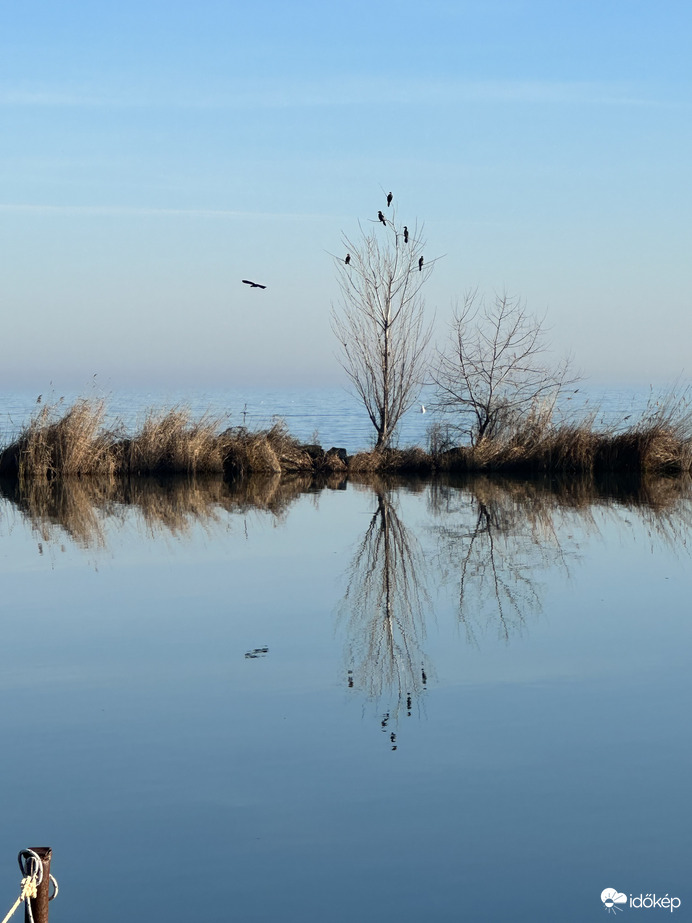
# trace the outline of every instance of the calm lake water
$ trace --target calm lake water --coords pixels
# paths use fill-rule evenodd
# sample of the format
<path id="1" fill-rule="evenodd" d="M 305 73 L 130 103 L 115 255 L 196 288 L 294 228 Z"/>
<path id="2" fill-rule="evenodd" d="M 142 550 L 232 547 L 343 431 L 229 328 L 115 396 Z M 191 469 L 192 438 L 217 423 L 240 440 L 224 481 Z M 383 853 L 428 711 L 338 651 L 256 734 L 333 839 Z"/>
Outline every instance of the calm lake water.
<path id="1" fill-rule="evenodd" d="M 690 795 L 692 659 L 690 536 L 692 501 L 688 488 L 668 481 L 608 496 L 571 483 L 559 493 L 511 482 L 371 484 L 267 481 L 248 482 L 238 493 L 225 484 L 137 484 L 127 490 L 84 485 L 22 494 L 6 484 L 0 504 L 0 732 L 5 743 L 0 890 L 8 909 L 19 890 L 15 854 L 20 847 L 50 844 L 61 894 L 50 910 L 54 923 L 217 920 L 230 921 L 594 921 L 606 919 L 601 891 L 678 897 L 676 920 L 692 919 Z M 637 910 L 625 905 L 624 915 L 670 919 L 670 910 Z"/>
<path id="2" fill-rule="evenodd" d="M 131 433 L 138 429 L 147 410 L 186 406 L 196 418 L 208 413 L 219 419 L 222 427 L 244 425 L 251 429 L 267 428 L 279 419 L 284 420 L 291 434 L 305 442 L 318 442 L 326 448 L 334 446 L 343 447 L 352 453 L 372 447 L 374 431 L 360 402 L 343 387 L 289 389 L 226 389 L 187 391 L 164 390 L 108 391 L 96 385 L 86 391 L 70 393 L 41 393 L 41 404 L 37 405 L 38 393 L 26 391 L 6 393 L 0 396 L 0 445 L 10 442 L 35 413 L 47 403 L 57 406 L 58 412 L 80 398 L 106 401 L 108 423 L 122 423 Z M 666 390 L 652 392 L 648 387 L 604 389 L 583 384 L 575 391 L 567 391 L 560 407 L 565 414 L 597 412 L 597 421 L 604 424 L 635 419 L 646 407 L 653 393 L 655 399 L 664 395 Z M 434 394 L 432 388 L 424 388 L 418 401 L 402 419 L 398 434 L 398 444 L 402 447 L 414 445 L 426 447 L 430 424 L 445 419 L 436 415 L 432 409 Z"/>

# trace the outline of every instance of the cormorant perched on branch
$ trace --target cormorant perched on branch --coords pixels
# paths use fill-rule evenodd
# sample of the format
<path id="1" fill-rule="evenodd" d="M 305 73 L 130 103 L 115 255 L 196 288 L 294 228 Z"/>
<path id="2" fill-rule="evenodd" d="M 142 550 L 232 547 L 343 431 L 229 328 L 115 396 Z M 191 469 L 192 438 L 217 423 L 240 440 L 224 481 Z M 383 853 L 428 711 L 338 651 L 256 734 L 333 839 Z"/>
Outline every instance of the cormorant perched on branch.
<path id="1" fill-rule="evenodd" d="M 393 195 L 391 191 L 390 191 L 387 196 L 387 206 L 389 207 L 391 204 L 393 197 Z"/>
<path id="2" fill-rule="evenodd" d="M 404 242 L 408 244 L 409 238 L 409 234 L 407 226 L 404 226 L 403 230 L 404 234 Z"/>
<path id="3" fill-rule="evenodd" d="M 346 265 L 349 265 L 351 259 L 350 254 L 347 253 L 347 254 L 344 261 Z"/>
<path id="4" fill-rule="evenodd" d="M 243 279 L 242 282 L 254 288 L 255 287 L 262 288 L 260 289 L 265 289 L 267 286 L 249 280 Z"/>
<path id="5" fill-rule="evenodd" d="M 387 222 L 384 215 L 382 211 L 380 211 L 382 210 L 378 211 L 378 217 L 379 221 L 383 223 L 386 227 Z"/>
<path id="6" fill-rule="evenodd" d="M 418 263 L 419 271 L 423 271 L 422 270 L 424 259 L 422 255 L 419 259 Z"/>

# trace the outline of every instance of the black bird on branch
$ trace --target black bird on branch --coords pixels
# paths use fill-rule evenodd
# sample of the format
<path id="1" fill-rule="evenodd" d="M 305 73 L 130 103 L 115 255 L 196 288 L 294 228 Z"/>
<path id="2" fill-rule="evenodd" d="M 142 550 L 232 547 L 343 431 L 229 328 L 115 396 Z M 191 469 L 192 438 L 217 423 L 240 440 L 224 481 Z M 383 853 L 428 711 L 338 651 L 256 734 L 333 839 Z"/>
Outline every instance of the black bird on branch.
<path id="1" fill-rule="evenodd" d="M 423 271 L 422 270 L 424 259 L 422 255 L 419 259 L 418 264 L 419 271 Z"/>
<path id="2" fill-rule="evenodd" d="M 407 226 L 404 226 L 403 230 L 404 234 L 404 242 L 408 244 L 409 238 L 409 234 Z"/>
<path id="3" fill-rule="evenodd" d="M 391 191 L 390 191 L 387 196 L 387 206 L 389 207 L 391 204 L 393 197 L 393 195 Z"/>
<path id="4" fill-rule="evenodd" d="M 265 289 L 267 286 L 249 280 L 243 279 L 242 282 L 254 288 L 256 287 L 258 288 Z"/>
<path id="5" fill-rule="evenodd" d="M 387 223 L 387 222 L 385 217 L 382 211 L 380 211 L 382 210 L 378 211 L 378 218 L 380 222 L 382 222 L 386 227 Z"/>
<path id="6" fill-rule="evenodd" d="M 350 254 L 347 254 L 344 261 L 346 265 L 349 265 L 351 260 Z"/>

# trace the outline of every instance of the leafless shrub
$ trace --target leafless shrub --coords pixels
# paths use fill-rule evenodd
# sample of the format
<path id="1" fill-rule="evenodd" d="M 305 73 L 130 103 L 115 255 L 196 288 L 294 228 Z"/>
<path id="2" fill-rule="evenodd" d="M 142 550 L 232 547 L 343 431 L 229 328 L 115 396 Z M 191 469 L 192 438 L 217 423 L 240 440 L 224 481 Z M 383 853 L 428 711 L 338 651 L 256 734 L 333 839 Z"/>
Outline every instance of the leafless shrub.
<path id="1" fill-rule="evenodd" d="M 462 308 L 455 308 L 447 349 L 439 352 L 432 374 L 437 389 L 436 408 L 455 415 L 457 428 L 468 435 L 473 446 L 485 440 L 494 440 L 523 428 L 525 438 L 532 429 L 534 439 L 544 433 L 552 420 L 552 414 L 559 394 L 568 382 L 569 362 L 565 360 L 552 367 L 542 361 L 547 348 L 542 321 L 528 313 L 524 301 L 506 294 L 496 296 L 489 304 L 474 290 L 466 294 Z"/>

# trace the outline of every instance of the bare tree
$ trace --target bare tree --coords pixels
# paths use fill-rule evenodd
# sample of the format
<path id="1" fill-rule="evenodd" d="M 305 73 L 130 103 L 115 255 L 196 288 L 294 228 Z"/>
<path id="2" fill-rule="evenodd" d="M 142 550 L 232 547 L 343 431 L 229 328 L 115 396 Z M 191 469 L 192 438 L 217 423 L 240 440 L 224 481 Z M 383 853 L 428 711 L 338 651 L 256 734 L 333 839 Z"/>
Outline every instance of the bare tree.
<path id="1" fill-rule="evenodd" d="M 431 376 L 437 387 L 437 408 L 444 411 L 460 412 L 468 421 L 464 427 L 474 444 L 483 439 L 494 438 L 514 427 L 530 414 L 542 407 L 549 418 L 562 388 L 576 380 L 567 378 L 570 368 L 569 360 L 565 359 L 552 366 L 542 361 L 547 347 L 542 319 L 530 315 L 523 300 L 505 294 L 497 295 L 489 305 L 475 290 L 466 294 L 462 308 L 455 308 L 447 349 L 438 353 L 436 364 Z"/>
<path id="2" fill-rule="evenodd" d="M 358 242 L 344 235 L 342 239 L 347 259 L 334 258 L 341 295 L 338 304 L 332 306 L 332 327 L 341 345 L 341 362 L 376 431 L 376 449 L 382 450 L 388 447 L 402 416 L 414 403 L 423 380 L 432 327 L 425 320 L 422 289 L 434 269 L 434 260 L 423 260 L 424 240 L 418 227 L 399 229 L 395 209 L 391 208 L 391 217 L 384 218 L 382 211 L 369 232 L 359 223 L 361 234 Z"/>

